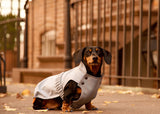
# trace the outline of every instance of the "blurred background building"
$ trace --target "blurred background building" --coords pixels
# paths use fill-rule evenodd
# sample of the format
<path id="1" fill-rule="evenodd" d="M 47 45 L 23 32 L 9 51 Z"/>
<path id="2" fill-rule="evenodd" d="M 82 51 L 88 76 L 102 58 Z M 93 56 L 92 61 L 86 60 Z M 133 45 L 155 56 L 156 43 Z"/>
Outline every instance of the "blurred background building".
<path id="1" fill-rule="evenodd" d="M 101 46 L 112 53 L 112 62 L 111 66 L 105 65 L 103 67 L 103 84 L 146 87 L 159 88 L 160 74 L 160 41 L 159 37 L 160 27 L 159 23 L 160 19 L 160 4 L 159 0 L 0 0 L 0 15 L 4 19 L 0 21 L 0 30 L 1 34 L 0 48 L 2 53 L 4 51 L 7 65 L 6 73 L 16 82 L 32 83 L 36 83 L 46 77 L 63 71 L 74 66 L 71 55 L 78 49 L 91 45 Z M 70 63 L 70 65 L 66 66 L 66 62 Z M 9 50 L 12 50 L 11 53 L 9 56 Z M 9 29 L 13 27 L 13 31 Z"/>

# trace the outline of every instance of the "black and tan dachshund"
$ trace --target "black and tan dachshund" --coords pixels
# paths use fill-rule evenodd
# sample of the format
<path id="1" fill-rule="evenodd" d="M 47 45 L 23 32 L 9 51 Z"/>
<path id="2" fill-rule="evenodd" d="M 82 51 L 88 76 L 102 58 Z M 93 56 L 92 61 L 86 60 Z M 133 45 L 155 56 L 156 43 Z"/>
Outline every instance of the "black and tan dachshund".
<path id="1" fill-rule="evenodd" d="M 33 105 L 33 109 L 37 110 L 40 109 L 62 109 L 62 111 L 72 111 L 72 109 L 80 108 L 84 104 L 87 110 L 96 110 L 97 108 L 91 104 L 91 101 L 95 98 L 102 79 L 101 72 L 101 68 L 103 60 L 108 64 L 111 64 L 111 54 L 107 51 L 106 50 L 99 47 L 93 46 L 89 46 L 91 47 L 86 47 L 75 52 L 74 54 L 74 58 L 75 62 L 78 66 L 70 70 L 57 75 L 51 76 L 43 80 L 36 86 L 34 96 Z"/>

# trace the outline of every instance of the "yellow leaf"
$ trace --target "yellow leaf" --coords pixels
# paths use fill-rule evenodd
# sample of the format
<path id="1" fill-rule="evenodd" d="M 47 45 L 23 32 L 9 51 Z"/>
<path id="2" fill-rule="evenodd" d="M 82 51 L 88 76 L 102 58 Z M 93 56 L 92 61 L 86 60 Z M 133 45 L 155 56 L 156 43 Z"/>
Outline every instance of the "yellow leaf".
<path id="1" fill-rule="evenodd" d="M 108 104 L 112 103 L 109 101 L 104 101 L 104 103 Z"/>
<path id="2" fill-rule="evenodd" d="M 6 97 L 7 95 L 8 94 L 0 93 L 0 98 Z"/>
<path id="3" fill-rule="evenodd" d="M 82 111 L 82 113 L 89 113 L 91 111 Z"/>
<path id="4" fill-rule="evenodd" d="M 112 101 L 112 103 L 118 103 L 120 101 Z"/>
<path id="5" fill-rule="evenodd" d="M 16 108 L 10 108 L 9 106 L 5 105 L 4 107 L 6 111 L 16 111 Z"/>
<path id="6" fill-rule="evenodd" d="M 122 91 L 121 90 L 117 92 L 120 94 L 132 94 L 134 92 L 130 91 L 132 90 Z"/>
<path id="7" fill-rule="evenodd" d="M 160 98 L 160 95 L 158 94 L 154 94 L 150 97 L 155 98 Z"/>
<path id="8" fill-rule="evenodd" d="M 98 92 L 102 92 L 102 89 L 100 88 L 99 87 Z"/>
<path id="9" fill-rule="evenodd" d="M 23 89 L 22 95 L 25 96 L 29 96 L 31 94 L 30 90 L 26 89 L 24 91 Z"/>
<path id="10" fill-rule="evenodd" d="M 36 110 L 34 111 L 41 112 L 47 112 L 49 110 L 47 109 L 43 109 L 41 110 Z"/>
<path id="11" fill-rule="evenodd" d="M 139 92 L 135 94 L 139 95 L 144 95 L 144 93 L 142 92 Z"/>
<path id="12" fill-rule="evenodd" d="M 96 113 L 103 113 L 103 111 L 96 111 Z"/>
<path id="13" fill-rule="evenodd" d="M 132 104 L 132 106 L 135 106 L 135 104 Z"/>

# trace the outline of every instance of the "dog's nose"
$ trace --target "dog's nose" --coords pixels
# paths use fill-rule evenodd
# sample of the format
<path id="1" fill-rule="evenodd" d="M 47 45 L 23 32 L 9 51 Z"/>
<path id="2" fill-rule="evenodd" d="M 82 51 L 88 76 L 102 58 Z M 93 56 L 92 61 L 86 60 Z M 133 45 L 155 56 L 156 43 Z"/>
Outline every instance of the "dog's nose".
<path id="1" fill-rule="evenodd" d="M 93 60 L 96 61 L 97 61 L 98 57 L 97 56 L 93 56 Z"/>

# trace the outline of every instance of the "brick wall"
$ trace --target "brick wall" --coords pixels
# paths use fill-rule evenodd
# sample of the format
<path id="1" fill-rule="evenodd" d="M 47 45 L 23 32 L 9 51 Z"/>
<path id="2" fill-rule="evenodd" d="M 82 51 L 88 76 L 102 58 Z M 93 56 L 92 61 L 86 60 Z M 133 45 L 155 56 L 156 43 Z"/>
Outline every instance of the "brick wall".
<path id="1" fill-rule="evenodd" d="M 37 57 L 41 55 L 41 35 L 48 31 L 53 30 L 57 31 L 56 32 L 56 41 L 57 43 L 62 42 L 64 41 L 63 36 L 64 38 L 64 12 L 64 0 L 35 0 L 29 3 L 29 34 L 28 49 L 29 47 L 28 53 L 29 57 L 28 55 L 29 60 L 28 63 L 29 68 L 38 68 L 39 65 Z M 57 53 L 58 54 L 59 54 L 58 50 Z M 54 18 L 57 17 L 56 19 Z"/>

